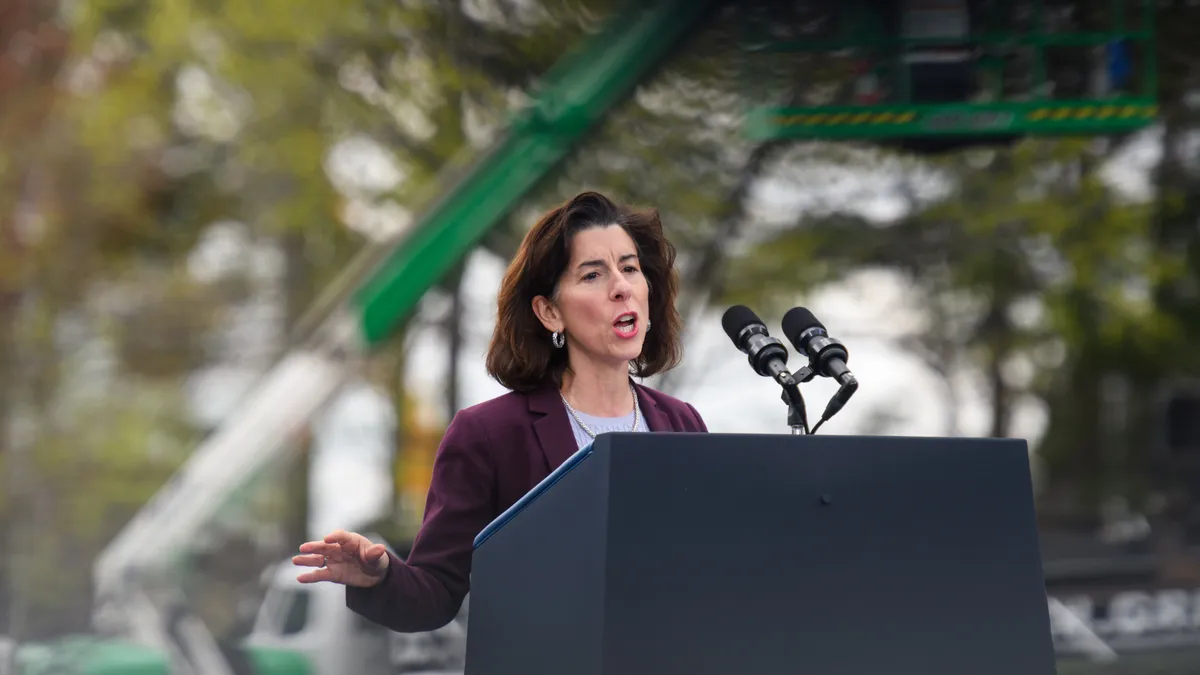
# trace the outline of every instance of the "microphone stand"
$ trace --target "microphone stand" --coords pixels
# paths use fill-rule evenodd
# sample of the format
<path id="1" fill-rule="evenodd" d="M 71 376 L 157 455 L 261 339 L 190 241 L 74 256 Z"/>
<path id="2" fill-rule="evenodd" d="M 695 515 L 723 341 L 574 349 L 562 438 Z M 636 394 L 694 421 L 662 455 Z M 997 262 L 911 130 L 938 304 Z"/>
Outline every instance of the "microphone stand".
<path id="1" fill-rule="evenodd" d="M 799 389 L 798 384 L 812 378 L 813 374 L 809 367 L 805 366 L 794 375 L 785 371 L 781 372 L 776 379 L 782 388 L 781 399 L 788 407 L 788 422 L 792 435 L 805 435 L 809 434 L 805 401 Z"/>

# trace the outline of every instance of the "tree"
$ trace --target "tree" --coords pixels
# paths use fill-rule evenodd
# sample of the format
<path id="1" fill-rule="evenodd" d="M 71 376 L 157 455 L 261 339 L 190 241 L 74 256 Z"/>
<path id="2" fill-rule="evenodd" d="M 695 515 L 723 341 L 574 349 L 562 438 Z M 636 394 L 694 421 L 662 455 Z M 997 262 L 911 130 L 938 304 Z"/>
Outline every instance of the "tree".
<path id="1" fill-rule="evenodd" d="M 1177 484 L 1182 473 L 1146 446 L 1161 423 L 1155 402 L 1166 380 L 1198 369 L 1191 357 L 1173 357 L 1196 339 L 1200 318 L 1195 312 L 1196 229 L 1195 170 L 1183 153 L 1183 138 L 1195 128 L 1196 67 L 1200 53 L 1184 27 L 1195 19 L 1196 8 L 1185 2 L 1156 3 L 1158 34 L 1156 54 L 1165 151 L 1151 188 L 1157 191 L 1150 203 L 1131 203 L 1101 181 L 1103 163 L 1123 150 L 1126 140 L 1144 143 L 1145 135 L 1111 141 L 1102 149 L 1073 142 L 1024 142 L 979 167 L 977 153 L 919 159 L 820 143 L 802 145 L 767 173 L 786 176 L 801 158 L 811 162 L 815 153 L 846 155 L 840 166 L 879 166 L 881 162 L 895 163 L 894 191 L 907 203 L 906 214 L 895 223 L 872 223 L 845 205 L 820 210 L 765 237 L 735 267 L 726 301 L 748 300 L 775 308 L 793 303 L 797 293 L 868 269 L 892 269 L 914 284 L 926 315 L 926 328 L 904 340 L 943 376 L 948 401 L 955 399 L 954 363 L 973 363 L 989 383 L 992 435 L 1007 435 L 1014 401 L 1033 398 L 1046 406 L 1050 424 L 1038 450 L 1050 480 L 1044 506 L 1094 513 L 1105 495 L 1121 494 L 1143 503 L 1147 495 Z M 1108 22 L 1109 6 L 1061 5 L 1061 21 Z M 952 194 L 932 197 L 918 194 L 931 170 L 956 187 Z"/>
<path id="2" fill-rule="evenodd" d="M 28 26 L 65 36 L 44 44 L 59 50 L 53 68 L 36 61 L 38 77 L 12 98 L 41 103 L 3 121 L 10 148 L 28 147 L 0 203 L 34 217 L 48 235 L 18 253 L 4 249 L 4 295 L 20 345 L 4 352 L 3 364 L 24 353 L 32 398 L 20 402 L 37 434 L 31 443 L 40 457 L 49 446 L 51 421 L 77 377 L 64 355 L 93 344 L 119 357 L 103 381 L 132 398 L 178 384 L 199 369 L 246 353 L 245 341 L 220 349 L 233 316 L 278 296 L 289 324 L 366 241 L 394 236 L 429 199 L 448 186 L 465 157 L 477 152 L 504 123 L 518 87 L 530 84 L 570 43 L 562 38 L 584 34 L 607 4 L 489 5 L 362 3 L 349 8 L 312 2 L 269 7 L 222 3 L 103 1 L 73 5 L 60 22 L 57 3 L 24 3 Z M 254 263 L 199 279 L 185 265 L 217 228 L 238 227 L 246 235 L 238 251 L 281 252 L 284 274 L 263 273 Z M 78 581 L 86 578 L 91 557 L 129 514 L 113 510 L 99 525 L 88 520 L 88 545 L 76 549 Z M 82 475 L 53 462 L 37 467 L 36 483 L 50 503 Z M 384 159 L 394 175 L 372 180 L 358 167 L 337 167 L 353 144 Z M 40 631 L 63 625 L 61 612 L 86 617 L 82 607 L 61 608 L 48 603 L 33 609 Z M 269 332 L 253 349 L 278 353 L 288 344 L 285 335 Z M 60 345 L 50 338 L 86 318 L 81 334 Z M 150 437 L 139 437 L 126 449 L 132 459 L 147 453 Z M 8 242 L 21 233 L 12 221 L 0 227 Z M 45 508 L 42 526 L 67 527 Z M 185 423 L 169 432 L 173 439 L 193 437 Z M 46 568 L 38 550 L 25 569 Z M 83 433 L 73 417 L 65 428 Z M 79 534 L 67 528 L 64 541 Z"/>
<path id="3" fill-rule="evenodd" d="M 760 305 L 777 306 L 779 299 L 794 300 L 798 273 L 801 288 L 810 288 L 867 268 L 895 269 L 922 295 L 919 305 L 929 309 L 925 330 L 910 341 L 923 345 L 927 363 L 940 366 L 948 387 L 953 381 L 953 363 L 972 362 L 986 377 L 991 405 L 990 436 L 1009 435 L 1013 403 L 1020 396 L 1048 400 L 1063 383 L 1017 374 L 1021 371 L 1046 372 L 1065 365 L 1102 375 L 1128 347 L 1125 331 L 1153 320 L 1153 309 L 1128 300 L 1129 289 L 1147 284 L 1154 275 L 1159 260 L 1149 250 L 1149 213 L 1145 205 L 1124 203 L 1104 185 L 1098 173 L 1099 160 L 1081 143 L 1029 141 L 995 155 L 983 168 L 973 168 L 964 156 L 953 156 L 931 166 L 952 189 L 943 197 L 917 198 L 921 173 L 911 170 L 902 192 L 909 194 L 909 210 L 896 223 L 878 224 L 850 214 L 811 215 L 763 241 L 742 261 L 731 279 L 729 300 L 749 300 Z M 1053 486 L 1078 493 L 1093 505 L 1112 485 L 1115 468 L 1099 461 L 1097 439 L 1104 410 L 1097 400 L 1072 427 L 1061 446 L 1049 436 L 1042 449 Z M 1081 402 L 1078 376 L 1070 383 L 1077 404 Z"/>

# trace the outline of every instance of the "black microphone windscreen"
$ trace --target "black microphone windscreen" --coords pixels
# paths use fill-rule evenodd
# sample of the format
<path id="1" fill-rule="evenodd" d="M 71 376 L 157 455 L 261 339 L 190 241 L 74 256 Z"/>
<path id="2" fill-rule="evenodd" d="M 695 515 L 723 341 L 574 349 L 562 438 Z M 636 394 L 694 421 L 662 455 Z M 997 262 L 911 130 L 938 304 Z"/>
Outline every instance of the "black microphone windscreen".
<path id="1" fill-rule="evenodd" d="M 823 325 L 807 308 L 801 307 L 797 307 L 788 311 L 783 318 L 781 323 L 785 336 L 793 340 L 799 335 L 810 328 L 818 327 L 824 329 Z"/>
<path id="2" fill-rule="evenodd" d="M 736 344 L 738 343 L 738 337 L 742 330 L 748 326 L 754 324 L 761 324 L 762 322 L 752 309 L 738 304 L 727 309 L 724 313 L 722 319 L 722 326 L 729 338 Z"/>

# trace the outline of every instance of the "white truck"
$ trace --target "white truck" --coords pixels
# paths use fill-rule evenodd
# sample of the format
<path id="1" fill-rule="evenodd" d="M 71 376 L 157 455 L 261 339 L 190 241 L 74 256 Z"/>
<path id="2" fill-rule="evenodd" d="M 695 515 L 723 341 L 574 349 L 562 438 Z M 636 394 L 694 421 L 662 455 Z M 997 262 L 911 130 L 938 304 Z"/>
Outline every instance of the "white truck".
<path id="1" fill-rule="evenodd" d="M 311 666 L 311 675 L 461 675 L 464 667 L 469 602 L 465 602 L 457 617 L 447 626 L 432 632 L 409 634 L 396 633 L 364 619 L 346 607 L 344 587 L 332 584 L 302 584 L 296 581 L 297 569 L 287 560 L 264 572 L 262 579 L 267 589 L 250 634 L 245 643 L 247 647 L 286 651 L 303 654 Z M 376 535 L 367 535 L 374 541 L 382 540 Z"/>

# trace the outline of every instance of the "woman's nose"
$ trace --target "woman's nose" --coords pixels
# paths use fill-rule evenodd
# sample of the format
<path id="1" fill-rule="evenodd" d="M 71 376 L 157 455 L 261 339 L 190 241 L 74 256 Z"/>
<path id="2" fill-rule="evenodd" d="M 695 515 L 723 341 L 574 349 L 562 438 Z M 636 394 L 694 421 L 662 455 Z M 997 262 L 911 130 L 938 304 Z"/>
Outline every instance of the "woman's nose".
<path id="1" fill-rule="evenodd" d="M 623 277 L 618 277 L 612 288 L 612 297 L 616 300 L 623 300 L 627 298 L 631 292 L 632 286 L 628 280 Z"/>

